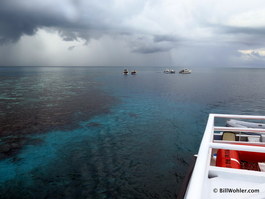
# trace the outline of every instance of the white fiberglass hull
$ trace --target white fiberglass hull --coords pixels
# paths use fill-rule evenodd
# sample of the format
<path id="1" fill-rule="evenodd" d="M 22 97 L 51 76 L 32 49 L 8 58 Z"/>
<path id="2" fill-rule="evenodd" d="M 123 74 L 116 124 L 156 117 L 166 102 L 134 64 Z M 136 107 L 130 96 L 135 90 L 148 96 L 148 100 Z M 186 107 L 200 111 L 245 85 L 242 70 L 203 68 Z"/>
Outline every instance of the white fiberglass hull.
<path id="1" fill-rule="evenodd" d="M 265 129 L 264 124 L 260 123 L 245 122 L 237 120 L 232 120 L 232 124 L 240 125 L 235 127 L 215 126 L 215 118 L 220 118 L 250 120 L 265 120 L 265 116 L 234 115 L 222 114 L 210 114 L 200 147 L 197 158 L 187 189 L 183 198 L 188 199 L 223 199 L 221 198 L 231 199 L 235 198 L 240 199 L 251 199 L 249 198 L 261 199 L 265 199 L 265 170 L 264 166 L 265 158 L 265 144 L 262 142 L 256 143 L 245 141 L 228 141 L 224 139 L 220 141 L 214 139 L 214 133 L 222 131 L 235 132 L 245 132 L 265 134 Z M 261 162 L 261 166 L 257 170 L 254 165 L 260 166 Z M 251 167 L 245 167 L 247 163 Z"/>
<path id="2" fill-rule="evenodd" d="M 248 122 L 237 120 L 236 120 L 233 119 L 229 120 L 226 122 L 228 126 L 233 127 L 241 127 L 254 128 L 258 128 L 265 129 L 265 125 L 264 123 L 260 123 Z"/>

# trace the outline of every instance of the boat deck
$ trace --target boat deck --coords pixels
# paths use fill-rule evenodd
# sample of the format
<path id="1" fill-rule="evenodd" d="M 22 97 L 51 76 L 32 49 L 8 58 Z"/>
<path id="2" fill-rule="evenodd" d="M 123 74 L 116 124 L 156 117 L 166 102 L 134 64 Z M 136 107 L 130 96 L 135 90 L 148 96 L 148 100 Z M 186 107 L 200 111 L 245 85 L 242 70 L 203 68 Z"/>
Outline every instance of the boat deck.
<path id="1" fill-rule="evenodd" d="M 229 199 L 230 198 L 244 199 L 252 198 L 265 198 L 265 172 L 261 172 L 260 170 L 248 170 L 240 164 L 241 169 L 229 168 L 216 166 L 216 155 L 218 150 L 221 149 L 240 152 L 245 151 L 248 153 L 255 152 L 251 154 L 260 153 L 264 153 L 264 161 L 265 159 L 265 142 L 256 142 L 248 138 L 252 136 L 251 133 L 257 133 L 261 135 L 265 135 L 265 129 L 257 128 L 252 128 L 238 127 L 240 128 L 221 126 L 214 126 L 216 118 L 226 118 L 260 120 L 265 120 L 264 116 L 229 115 L 220 114 L 210 114 L 203 138 L 201 144 L 196 162 L 185 197 L 183 198 L 190 199 L 221 198 Z M 224 132 L 229 132 L 236 133 L 233 135 L 230 133 L 223 137 Z M 248 132 L 248 135 L 239 136 L 243 132 Z M 226 139 L 215 139 L 217 135 Z M 240 140 L 241 137 L 246 139 Z"/>

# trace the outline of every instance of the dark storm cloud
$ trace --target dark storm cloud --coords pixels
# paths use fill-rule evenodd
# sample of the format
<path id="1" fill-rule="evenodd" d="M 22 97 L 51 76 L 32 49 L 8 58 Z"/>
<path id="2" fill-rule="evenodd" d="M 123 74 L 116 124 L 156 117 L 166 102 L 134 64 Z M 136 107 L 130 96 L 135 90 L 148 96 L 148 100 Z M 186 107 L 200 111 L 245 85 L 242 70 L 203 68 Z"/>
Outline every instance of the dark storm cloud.
<path id="1" fill-rule="evenodd" d="M 148 54 L 162 52 L 170 50 L 170 48 L 161 47 L 155 46 L 141 46 L 133 50 L 132 51 L 132 52 L 144 54 Z"/>
<path id="2" fill-rule="evenodd" d="M 61 20 L 57 18 L 52 18 L 48 16 L 44 16 L 39 13 L 33 11 L 27 13 L 20 9 L 15 7 L 12 7 L 11 3 L 7 3 L 6 1 L 1 1 L 3 2 L 0 2 L 1 5 L 0 10 L 0 43 L 13 42 L 17 41 L 22 35 L 33 35 L 39 27 L 43 27 L 44 26 L 48 27 L 55 26 L 59 24 L 63 24 Z"/>
<path id="3" fill-rule="evenodd" d="M 0 0 L 0 44 L 11 42 L 15 42 L 20 39 L 21 35 L 34 35 L 39 28 L 46 28 L 44 27 L 53 28 L 58 30 L 63 40 L 67 41 L 71 41 L 76 40 L 80 37 L 87 40 L 91 37 L 99 37 L 95 30 L 103 30 L 102 26 L 93 18 L 93 13 L 91 13 L 91 18 L 88 18 L 85 22 L 78 18 L 78 13 L 80 8 L 78 6 L 78 1 L 71 0 L 64 3 L 58 4 L 49 1 L 45 4 L 45 8 L 38 4 L 39 1 L 24 1 L 24 5 L 21 1 L 11 0 Z M 65 8 L 59 6 L 64 6 L 68 3 L 69 5 Z M 71 10 L 69 15 L 69 9 Z"/>
<path id="4" fill-rule="evenodd" d="M 7 42 L 14 42 L 18 40 L 22 34 L 32 35 L 35 33 L 36 29 L 36 25 L 32 23 L 32 19 L 30 17 L 21 15 L 22 14 L 14 13 L 10 14 L 4 10 L 0 9 L 0 42 L 1 44 Z"/>
<path id="5" fill-rule="evenodd" d="M 155 41 L 153 42 L 176 42 L 180 40 L 180 39 L 175 36 L 169 35 L 155 35 L 153 40 Z"/>
<path id="6" fill-rule="evenodd" d="M 167 35 L 139 35 L 135 37 L 134 38 L 131 34 L 130 38 L 133 38 L 130 42 L 130 46 L 131 52 L 141 54 L 148 54 L 157 53 L 161 52 L 170 51 L 171 49 L 176 47 L 176 41 L 177 41 L 176 37 L 171 36 Z"/>
<path id="7" fill-rule="evenodd" d="M 231 44 L 238 45 L 242 44 L 248 46 L 259 46 L 262 44 L 261 43 L 265 42 L 265 26 L 263 27 L 242 27 L 238 26 L 222 25 L 220 24 L 216 25 L 210 24 L 212 25 L 207 25 L 212 28 L 216 34 L 226 35 L 231 37 L 234 38 L 230 41 L 229 41 Z"/>
<path id="8" fill-rule="evenodd" d="M 72 41 L 76 40 L 77 41 L 79 36 L 80 35 L 75 32 L 68 32 L 64 30 L 60 30 L 59 33 L 63 40 L 66 41 Z"/>
<path id="9" fill-rule="evenodd" d="M 228 26 L 220 26 L 219 24 L 219 27 L 223 32 L 233 34 L 237 34 L 254 35 L 258 35 L 265 36 L 265 26 L 263 27 L 244 27 Z"/>
<path id="10" fill-rule="evenodd" d="M 120 35 L 122 37 L 133 37 L 138 33 L 134 29 L 127 25 L 122 25 L 122 20 L 128 16 L 135 14 L 133 11 L 126 12 L 123 16 L 111 8 L 115 2 L 111 1 L 107 1 L 101 2 L 108 4 L 103 6 L 96 1 L 79 1 L 71 0 L 59 1 L 61 0 L 53 1 L 49 0 L 45 1 L 35 0 L 24 0 L 23 2 L 18 0 L 0 0 L 0 44 L 17 41 L 24 35 L 34 35 L 40 28 L 51 28 L 57 30 L 61 38 L 65 41 L 77 41 L 81 38 L 85 40 L 86 45 L 91 38 L 99 39 L 103 34 L 114 35 Z M 137 44 L 133 44 L 132 52 L 143 53 L 143 54 L 161 52 L 171 49 L 168 44 L 179 41 L 174 35 L 153 35 L 149 33 L 148 37 L 150 37 L 147 46 L 145 42 L 145 37 L 143 40 L 137 39 Z M 159 44 L 167 42 L 167 46 Z M 121 11 L 120 7 L 117 11 Z"/>
<path id="11" fill-rule="evenodd" d="M 68 47 L 68 51 L 69 49 L 70 51 L 75 49 L 77 47 L 75 46 L 72 46 Z"/>

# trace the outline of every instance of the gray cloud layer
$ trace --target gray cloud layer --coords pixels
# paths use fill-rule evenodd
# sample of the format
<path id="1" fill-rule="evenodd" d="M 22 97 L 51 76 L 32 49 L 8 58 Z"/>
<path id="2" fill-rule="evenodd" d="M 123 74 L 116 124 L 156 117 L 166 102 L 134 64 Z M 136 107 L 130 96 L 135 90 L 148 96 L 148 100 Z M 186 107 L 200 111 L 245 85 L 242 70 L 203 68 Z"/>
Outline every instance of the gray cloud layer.
<path id="1" fill-rule="evenodd" d="M 69 1 L 65 1 L 66 7 L 64 7 L 59 4 L 52 1 L 48 1 L 42 5 L 40 0 L 33 1 L 2 0 L 0 3 L 0 43 L 10 42 L 14 42 L 18 40 L 22 35 L 33 35 L 38 28 L 46 27 L 50 27 L 55 28 L 59 30 L 63 39 L 66 41 L 75 40 L 79 37 L 82 37 L 87 39 L 91 36 L 93 36 L 93 30 L 100 30 L 102 25 L 92 18 L 88 18 L 87 23 L 83 23 L 83 19 L 79 19 L 79 10 L 80 10 L 78 2 L 73 0 Z"/>
<path id="2" fill-rule="evenodd" d="M 142 34 L 142 30 L 137 31 L 125 24 L 121 24 L 125 17 L 129 17 L 133 14 L 139 12 L 143 7 L 138 7 L 139 10 L 129 12 L 129 15 L 122 16 L 122 13 L 118 13 L 116 16 L 112 16 L 113 11 L 109 10 L 113 5 L 106 6 L 107 2 L 115 3 L 111 1 L 106 1 L 98 3 L 91 1 L 87 6 L 85 12 L 83 10 L 81 1 L 70 0 L 65 3 L 68 6 L 62 7 L 55 7 L 59 5 L 51 1 L 44 5 L 37 4 L 42 1 L 24 1 L 28 3 L 23 3 L 18 0 L 2 0 L 0 10 L 0 44 L 4 44 L 8 42 L 15 42 L 19 40 L 22 35 L 34 35 L 39 28 L 47 27 L 56 29 L 59 31 L 60 35 L 64 41 L 72 41 L 81 38 L 87 41 L 91 38 L 100 38 L 103 34 L 113 35 L 111 34 L 122 35 L 126 35 L 130 36 L 130 42 L 134 42 L 132 52 L 141 53 L 145 54 L 165 51 L 170 50 L 173 46 L 162 44 L 155 45 L 152 43 L 171 42 L 177 42 L 178 40 L 176 36 L 170 35 L 157 35 L 157 33 L 148 33 L 144 36 L 145 40 L 149 40 L 149 44 L 139 42 L 139 38 L 138 33 Z M 99 6 L 105 3 L 104 7 Z M 144 5 L 142 2 L 140 5 Z"/>
<path id="3" fill-rule="evenodd" d="M 188 55 L 191 48 L 198 50 L 203 47 L 206 54 L 208 48 L 211 53 L 213 46 L 217 47 L 218 51 L 226 51 L 233 52 L 233 55 L 239 56 L 237 50 L 251 46 L 254 48 L 263 48 L 260 42 L 265 42 L 265 25 L 262 20 L 262 9 L 265 9 L 265 4 L 260 6 L 260 0 L 255 0 L 251 3 L 246 3 L 236 0 L 234 6 L 226 0 L 221 3 L 217 0 L 215 5 L 212 0 L 194 1 L 180 1 L 176 2 L 169 0 L 157 0 L 153 1 L 149 0 L 136 0 L 132 1 L 106 0 L 99 1 L 93 0 L 86 1 L 80 0 L 0 0 L 0 44 L 16 43 L 24 35 L 34 36 L 36 32 L 40 29 L 50 28 L 58 32 L 63 41 L 67 42 L 83 40 L 87 45 L 92 38 L 98 40 L 105 35 L 115 38 L 116 37 L 125 42 L 132 53 L 145 54 L 149 54 L 171 52 L 182 54 L 179 49 L 187 50 L 186 54 Z M 74 52 L 77 48 L 75 44 L 68 47 L 68 50 Z M 230 6 L 225 15 L 220 8 Z M 256 9 L 259 14 L 259 19 L 255 14 Z M 252 25 L 256 21 L 260 23 Z M 228 56 L 227 52 L 222 54 Z"/>

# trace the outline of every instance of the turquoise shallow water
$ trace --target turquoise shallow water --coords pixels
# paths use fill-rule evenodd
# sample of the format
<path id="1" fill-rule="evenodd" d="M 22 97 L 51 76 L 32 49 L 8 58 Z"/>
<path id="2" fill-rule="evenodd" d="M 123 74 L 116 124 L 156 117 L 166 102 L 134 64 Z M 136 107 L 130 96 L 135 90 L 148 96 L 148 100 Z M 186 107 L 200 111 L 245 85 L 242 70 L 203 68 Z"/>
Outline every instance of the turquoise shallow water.
<path id="1" fill-rule="evenodd" d="M 55 68 L 39 67 L 8 68 L 2 67 L 0 71 L 1 105 L 1 136 L 0 147 L 1 151 L 0 170 L 0 190 L 2 198 L 174 198 L 184 176 L 192 155 L 197 152 L 209 113 L 255 114 L 264 115 L 265 90 L 263 86 L 265 70 L 261 69 L 208 69 L 194 70 L 191 75 L 169 74 L 163 74 L 164 68 L 152 67 L 136 68 L 138 74 L 134 76 L 123 76 L 121 67 L 94 67 L 90 68 L 80 67 L 59 67 Z"/>

